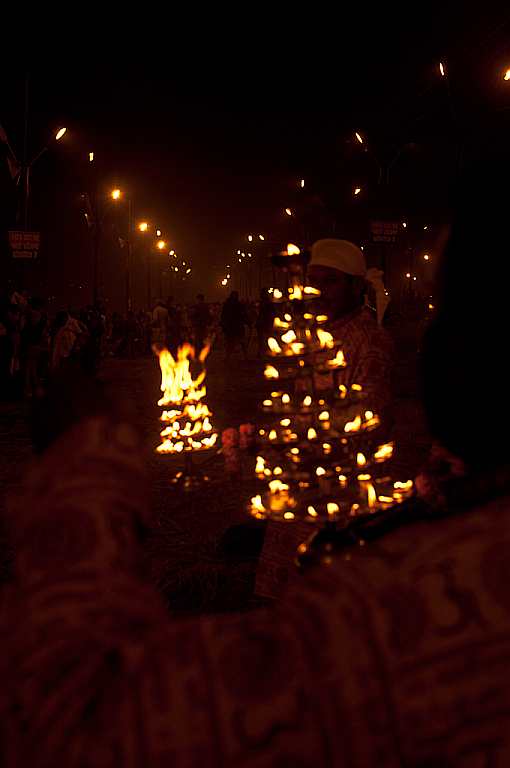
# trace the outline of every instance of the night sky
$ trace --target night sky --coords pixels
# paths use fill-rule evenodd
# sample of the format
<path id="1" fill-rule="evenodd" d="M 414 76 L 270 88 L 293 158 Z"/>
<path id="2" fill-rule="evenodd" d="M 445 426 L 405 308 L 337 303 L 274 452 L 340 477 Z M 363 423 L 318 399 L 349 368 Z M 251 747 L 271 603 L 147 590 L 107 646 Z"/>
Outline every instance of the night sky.
<path id="1" fill-rule="evenodd" d="M 39 264 L 33 272 L 43 291 L 57 295 L 60 303 L 90 300 L 90 240 L 78 203 L 79 192 L 98 190 L 105 198 L 113 183 L 129 191 L 134 202 L 136 218 L 147 218 L 161 226 L 170 245 L 192 264 L 195 276 L 190 294 L 201 288 L 214 296 L 225 265 L 249 231 L 260 231 L 273 240 L 292 235 L 281 211 L 289 204 L 328 228 L 335 218 L 338 235 L 362 239 L 368 218 L 376 212 L 397 216 L 430 215 L 434 220 L 444 218 L 459 148 L 466 136 L 485 124 L 488 115 L 510 108 L 510 90 L 500 74 L 510 63 L 509 12 L 458 14 L 453 4 L 434 14 L 423 11 L 422 17 L 361 9 L 354 19 L 322 15 L 309 23 L 305 18 L 295 32 L 270 19 L 237 19 L 231 32 L 172 34 L 159 45 L 134 47 L 120 38 L 107 54 L 74 59 L 33 67 L 30 75 L 32 152 L 37 151 L 57 126 L 68 125 L 68 136 L 40 160 L 33 176 L 33 225 L 41 229 L 44 243 Z M 17 151 L 21 153 L 24 71 L 3 73 L 0 119 Z M 404 147 L 392 170 L 391 190 L 377 190 L 377 163 L 352 140 L 355 129 L 363 134 L 379 161 L 388 162 Z M 105 290 L 110 293 L 121 258 L 114 245 L 113 223 L 122 229 L 122 223 L 111 218 L 103 253 Z M 2 167 L 3 227 L 11 226 L 13 189 Z M 364 202 L 353 209 L 352 188 L 358 183 L 368 190 Z M 437 75 L 438 60 L 447 62 L 450 88 Z M 303 176 L 307 180 L 306 199 L 296 186 Z M 86 163 L 89 150 L 96 152 L 93 168 Z"/>

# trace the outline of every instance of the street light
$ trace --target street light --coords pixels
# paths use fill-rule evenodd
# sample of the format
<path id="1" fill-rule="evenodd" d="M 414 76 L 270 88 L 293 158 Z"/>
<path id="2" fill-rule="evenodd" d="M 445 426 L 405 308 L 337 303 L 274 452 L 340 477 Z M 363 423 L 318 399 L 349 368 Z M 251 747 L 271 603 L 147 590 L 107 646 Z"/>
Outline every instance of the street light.
<path id="1" fill-rule="evenodd" d="M 356 187 L 354 190 L 354 195 L 356 196 L 360 194 L 362 190 L 361 189 L 360 187 Z"/>
<path id="2" fill-rule="evenodd" d="M 429 261 L 430 259 L 430 255 L 427 253 L 423 255 L 423 259 L 426 261 Z"/>
<path id="3" fill-rule="evenodd" d="M 156 231 L 156 236 L 159 237 L 160 237 L 162 233 L 160 229 L 158 228 Z"/>
<path id="4" fill-rule="evenodd" d="M 63 127 L 59 129 L 55 135 L 55 140 L 58 141 L 63 137 L 67 130 L 67 128 L 65 127 Z"/>
<path id="5" fill-rule="evenodd" d="M 156 247 L 160 250 L 162 250 L 166 248 L 166 242 L 163 240 L 159 240 L 156 245 Z"/>
<path id="6" fill-rule="evenodd" d="M 93 162 L 94 160 L 94 152 L 89 152 L 89 162 Z"/>
<path id="7" fill-rule="evenodd" d="M 360 144 L 363 144 L 364 142 L 362 137 L 359 132 L 355 132 L 355 136 L 357 140 Z"/>
<path id="8" fill-rule="evenodd" d="M 442 62 L 440 62 L 439 65 L 439 70 L 442 77 L 446 77 L 445 76 L 446 73 L 445 68 Z"/>
<path id="9" fill-rule="evenodd" d="M 138 226 L 139 231 L 143 233 L 143 232 L 147 232 L 149 226 L 148 222 L 144 221 L 139 223 Z"/>
<path id="10" fill-rule="evenodd" d="M 116 201 L 120 199 L 121 197 L 121 190 L 117 188 L 113 190 L 112 189 L 111 195 L 112 199 Z"/>
<path id="11" fill-rule="evenodd" d="M 286 209 L 285 207 L 285 212 L 290 218 L 293 214 L 293 213 L 291 209 L 287 207 Z"/>

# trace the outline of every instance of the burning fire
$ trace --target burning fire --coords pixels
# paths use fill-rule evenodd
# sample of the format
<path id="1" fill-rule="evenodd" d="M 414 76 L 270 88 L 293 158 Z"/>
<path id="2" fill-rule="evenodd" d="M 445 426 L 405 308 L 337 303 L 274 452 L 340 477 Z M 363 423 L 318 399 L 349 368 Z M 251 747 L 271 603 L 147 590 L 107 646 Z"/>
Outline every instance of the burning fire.
<path id="1" fill-rule="evenodd" d="M 268 344 L 269 348 L 273 354 L 278 354 L 282 352 L 282 350 L 278 343 L 276 339 L 272 337 L 268 337 Z"/>
<path id="2" fill-rule="evenodd" d="M 176 360 L 166 348 L 158 352 L 162 377 L 161 384 L 162 397 L 158 402 L 159 406 L 173 405 L 172 409 L 163 411 L 161 421 L 167 425 L 159 434 L 164 439 L 155 451 L 162 454 L 204 450 L 214 446 L 219 436 L 214 432 L 210 419 L 212 415 L 206 404 L 200 401 L 205 397 L 206 389 L 204 382 L 206 374 L 203 364 L 209 351 L 209 347 L 204 347 L 198 358 L 203 367 L 195 379 L 190 369 L 190 361 L 196 360 L 194 347 L 187 343 L 178 348 Z"/>
<path id="3" fill-rule="evenodd" d="M 374 454 L 374 458 L 377 463 L 382 462 L 392 457 L 394 449 L 394 443 L 392 442 L 387 444 L 380 446 Z"/>
<path id="4" fill-rule="evenodd" d="M 330 333 L 319 328 L 317 331 L 317 337 L 322 348 L 326 348 L 331 349 L 334 345 L 334 341 L 333 337 Z"/>
<path id="5" fill-rule="evenodd" d="M 265 378 L 270 379 L 278 379 L 279 377 L 279 373 L 277 369 L 273 366 L 271 365 L 267 365 L 265 369 L 264 374 Z"/>
<path id="6" fill-rule="evenodd" d="M 300 248 L 295 245 L 291 243 L 287 244 L 287 255 L 299 255 L 300 253 Z"/>
<path id="7" fill-rule="evenodd" d="M 339 349 L 336 354 L 335 358 L 328 360 L 327 365 L 332 368 L 345 367 L 346 365 L 345 355 L 341 349 Z"/>

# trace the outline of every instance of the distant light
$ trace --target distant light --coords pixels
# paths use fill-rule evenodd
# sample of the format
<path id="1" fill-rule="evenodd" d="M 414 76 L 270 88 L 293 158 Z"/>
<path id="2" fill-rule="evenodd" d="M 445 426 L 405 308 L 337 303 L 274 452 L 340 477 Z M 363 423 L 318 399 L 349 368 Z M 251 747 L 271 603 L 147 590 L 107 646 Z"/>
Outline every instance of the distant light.
<path id="1" fill-rule="evenodd" d="M 305 181 L 306 180 L 302 179 L 300 181 L 300 187 L 303 189 L 305 186 Z"/>
<path id="2" fill-rule="evenodd" d="M 360 194 L 362 190 L 361 189 L 360 187 L 356 187 L 354 190 L 354 195 L 356 196 Z"/>
<path id="3" fill-rule="evenodd" d="M 55 136 L 55 140 L 58 141 L 63 137 L 67 130 L 67 128 L 65 127 L 61 127 L 57 132 Z"/>
<path id="4" fill-rule="evenodd" d="M 426 261 L 429 261 L 430 259 L 430 255 L 427 253 L 423 255 L 423 259 Z"/>
<path id="5" fill-rule="evenodd" d="M 259 240 L 264 241 L 265 239 L 263 235 L 259 234 L 259 236 L 258 234 Z"/>
<path id="6" fill-rule="evenodd" d="M 112 199 L 115 200 L 119 200 L 121 196 L 121 190 L 117 188 L 117 189 L 112 190 L 111 195 Z"/>
<path id="7" fill-rule="evenodd" d="M 364 249 L 364 246 L 362 245 L 361 244 L 360 248 L 363 252 Z"/>
<path id="8" fill-rule="evenodd" d="M 170 256 L 176 256 L 176 255 L 174 250 L 170 250 L 169 253 Z"/>
<path id="9" fill-rule="evenodd" d="M 186 270 L 186 274 L 192 273 L 191 272 L 191 268 L 189 268 Z"/>
<path id="10" fill-rule="evenodd" d="M 428 309 L 430 310 L 434 310 L 434 305 L 431 303 L 428 304 Z"/>
<path id="11" fill-rule="evenodd" d="M 240 258 L 238 260 L 240 264 L 242 261 L 242 259 Z"/>
<path id="12" fill-rule="evenodd" d="M 359 143 L 362 144 L 364 143 L 363 140 L 362 136 L 357 132 L 356 131 L 355 136 L 356 138 Z"/>
<path id="13" fill-rule="evenodd" d="M 510 81 L 510 68 L 508 69 L 507 69 L 504 75 L 504 80 L 506 81 Z"/>
<path id="14" fill-rule="evenodd" d="M 237 255 L 241 255 L 241 250 L 237 250 Z"/>
<path id="15" fill-rule="evenodd" d="M 162 233 L 160 229 L 157 229 L 156 232 L 156 236 L 159 237 L 160 237 Z"/>
<path id="16" fill-rule="evenodd" d="M 156 245 L 156 247 L 160 250 L 164 250 L 162 249 L 166 248 L 166 242 L 163 240 L 159 240 Z"/>
<path id="17" fill-rule="evenodd" d="M 178 267 L 174 267 L 174 271 L 177 272 L 179 271 L 179 268 Z"/>
<path id="18" fill-rule="evenodd" d="M 250 259 L 252 256 L 252 255 L 253 254 L 249 253 L 247 254 Z"/>
<path id="19" fill-rule="evenodd" d="M 407 274 L 405 275 L 407 279 L 410 279 L 411 278 L 411 274 L 408 272 L 409 273 L 405 273 Z"/>
<path id="20" fill-rule="evenodd" d="M 224 286 L 228 285 L 227 284 L 227 279 L 225 278 L 221 281 L 221 285 Z"/>
<path id="21" fill-rule="evenodd" d="M 416 281 L 417 279 L 417 277 L 415 276 L 413 276 L 413 281 Z"/>
<path id="22" fill-rule="evenodd" d="M 425 225 L 423 228 L 424 231 L 428 230 L 428 225 Z"/>
<path id="23" fill-rule="evenodd" d="M 229 272 L 226 276 L 227 279 L 230 279 L 231 275 Z"/>
<path id="24" fill-rule="evenodd" d="M 247 238 L 249 242 L 252 242 L 253 241 L 253 237 L 250 233 Z"/>
<path id="25" fill-rule="evenodd" d="M 231 265 L 227 265 L 227 269 L 230 269 L 231 267 Z"/>
<path id="26" fill-rule="evenodd" d="M 142 232 L 146 232 L 148 229 L 148 222 L 140 222 L 138 226 L 139 231 Z"/>
<path id="27" fill-rule="evenodd" d="M 441 76 L 444 77 L 445 75 L 445 68 L 442 62 L 439 63 L 439 68 Z"/>
<path id="28" fill-rule="evenodd" d="M 285 208 L 285 211 L 286 215 L 291 216 L 294 214 L 290 208 Z"/>
<path id="29" fill-rule="evenodd" d="M 93 162 L 94 160 L 94 152 L 89 152 L 89 162 Z"/>
<path id="30" fill-rule="evenodd" d="M 403 221 L 405 222 L 402 222 L 402 226 L 404 229 L 407 228 L 407 222 Z"/>

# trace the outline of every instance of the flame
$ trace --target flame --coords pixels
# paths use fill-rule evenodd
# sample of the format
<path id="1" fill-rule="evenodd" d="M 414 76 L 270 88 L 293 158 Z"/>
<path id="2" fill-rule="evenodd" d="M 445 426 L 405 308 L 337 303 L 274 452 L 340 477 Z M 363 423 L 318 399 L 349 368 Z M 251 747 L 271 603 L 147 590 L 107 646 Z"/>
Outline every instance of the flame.
<path id="1" fill-rule="evenodd" d="M 353 384 L 352 383 L 351 388 L 353 391 L 358 391 L 358 392 L 362 391 L 362 386 L 358 384 Z"/>
<path id="2" fill-rule="evenodd" d="M 295 285 L 294 287 L 289 289 L 289 294 L 290 300 L 301 300 L 303 295 L 302 289 L 300 285 Z"/>
<path id="3" fill-rule="evenodd" d="M 326 470 L 322 467 L 317 467 L 316 472 L 316 474 L 318 477 L 323 476 L 326 474 Z"/>
<path id="4" fill-rule="evenodd" d="M 317 434 L 316 430 L 312 427 L 311 426 L 308 430 L 307 435 L 308 440 L 312 440 L 317 438 Z"/>
<path id="5" fill-rule="evenodd" d="M 289 490 L 289 486 L 278 479 L 274 479 L 268 483 L 270 491 L 273 494 L 285 493 Z"/>
<path id="6" fill-rule="evenodd" d="M 214 433 L 210 418 L 212 414 L 206 404 L 199 401 L 206 395 L 206 388 L 203 384 L 206 375 L 204 368 L 195 379 L 190 370 L 190 359 L 195 360 L 195 351 L 192 345 L 187 343 L 178 348 L 176 360 L 166 348 L 158 351 L 161 373 L 161 389 L 163 396 L 157 403 L 161 406 L 172 404 L 174 408 L 162 411 L 161 422 L 168 424 L 160 433 L 164 441 L 155 449 L 159 453 L 179 453 L 183 451 L 199 450 L 213 447 L 217 441 L 218 435 Z M 207 345 L 200 353 L 198 360 L 203 364 L 209 351 Z"/>
<path id="7" fill-rule="evenodd" d="M 329 421 L 330 417 L 330 415 L 328 411 L 322 411 L 319 415 L 318 417 L 320 421 Z"/>
<path id="8" fill-rule="evenodd" d="M 264 375 L 266 379 L 278 379 L 279 377 L 279 373 L 277 369 L 273 366 L 271 365 L 267 365 L 264 372 Z"/>
<path id="9" fill-rule="evenodd" d="M 346 362 L 344 353 L 340 348 L 336 354 L 335 358 L 328 360 L 327 365 L 332 368 L 342 367 L 346 367 Z"/>
<path id="10" fill-rule="evenodd" d="M 294 455 L 298 455 L 299 453 L 299 448 L 293 447 L 295 448 L 290 449 L 290 453 Z"/>
<path id="11" fill-rule="evenodd" d="M 327 509 L 328 515 L 332 515 L 338 513 L 339 511 L 339 505 L 333 502 L 328 502 L 327 505 Z"/>
<path id="12" fill-rule="evenodd" d="M 382 495 L 378 497 L 379 502 L 382 504 L 386 504 L 393 505 L 394 501 L 393 497 Z"/>
<path id="13" fill-rule="evenodd" d="M 283 297 L 283 293 L 278 289 L 274 289 L 273 292 L 273 298 L 276 299 L 280 299 Z"/>
<path id="14" fill-rule="evenodd" d="M 283 470 L 280 466 L 274 468 L 273 473 L 276 476 L 283 474 Z"/>
<path id="15" fill-rule="evenodd" d="M 312 404 L 312 399 L 310 395 L 306 395 L 303 401 L 303 406 L 308 407 Z"/>
<path id="16" fill-rule="evenodd" d="M 368 410 L 365 414 L 367 421 L 365 421 L 363 425 L 363 429 L 370 429 L 376 427 L 380 425 L 380 419 L 378 415 L 373 415 L 369 418 L 368 419 L 367 414 L 372 414 L 372 412 Z"/>
<path id="17" fill-rule="evenodd" d="M 504 75 L 504 80 L 506 81 L 510 81 L 510 68 L 508 69 L 507 69 Z"/>
<path id="18" fill-rule="evenodd" d="M 289 327 L 289 322 L 283 321 L 278 317 L 275 317 L 273 323 L 273 327 L 276 328 L 288 329 Z"/>
<path id="19" fill-rule="evenodd" d="M 394 449 L 394 443 L 392 442 L 387 444 L 381 445 L 374 454 L 374 458 L 376 462 L 382 462 L 392 457 Z"/>
<path id="20" fill-rule="evenodd" d="M 317 335 L 321 348 L 333 348 L 334 344 L 334 340 L 332 335 L 330 333 L 319 328 L 317 331 Z"/>
<path id="21" fill-rule="evenodd" d="M 341 384 L 339 386 L 339 390 L 341 399 L 345 399 L 347 395 L 347 389 L 345 385 Z"/>
<path id="22" fill-rule="evenodd" d="M 327 321 L 328 320 L 328 316 L 326 315 L 318 315 L 316 316 L 316 320 L 318 323 L 322 323 Z"/>
<path id="23" fill-rule="evenodd" d="M 290 345 L 292 350 L 293 354 L 299 354 L 303 351 L 304 347 L 304 344 L 300 342 L 295 342 Z"/>
<path id="24" fill-rule="evenodd" d="M 323 443 L 323 450 L 325 454 L 330 454 L 332 449 L 332 448 L 331 444 L 327 443 Z"/>
<path id="25" fill-rule="evenodd" d="M 288 244 L 287 245 L 287 255 L 299 255 L 300 253 L 300 249 L 294 244 L 290 243 Z"/>
<path id="26" fill-rule="evenodd" d="M 292 342 L 296 341 L 297 338 L 295 332 L 291 329 L 281 336 L 281 339 L 284 343 L 289 344 Z"/>
<path id="27" fill-rule="evenodd" d="M 304 289 L 304 293 L 308 295 L 320 296 L 322 292 L 318 289 L 314 287 L 310 286 L 305 286 Z"/>
<path id="28" fill-rule="evenodd" d="M 394 484 L 394 488 L 397 490 L 410 491 L 413 487 L 413 483 L 412 479 L 407 481 L 403 482 L 396 481 Z"/>
<path id="29" fill-rule="evenodd" d="M 264 473 L 265 465 L 265 461 L 263 457 L 261 456 L 257 456 L 256 459 L 256 465 L 255 470 L 256 474 L 262 474 Z"/>
<path id="30" fill-rule="evenodd" d="M 372 411 L 368 410 L 366 411 L 365 412 L 365 419 L 368 420 L 373 419 L 374 415 Z"/>
<path id="31" fill-rule="evenodd" d="M 358 451 L 356 460 L 358 466 L 365 466 L 367 462 L 367 461 L 363 453 L 359 452 Z"/>
<path id="32" fill-rule="evenodd" d="M 291 520 L 295 518 L 295 517 L 294 513 L 290 511 L 286 511 L 283 515 L 284 519 L 289 520 Z"/>
<path id="33" fill-rule="evenodd" d="M 267 342 L 270 350 L 275 354 L 281 353 L 283 351 L 282 350 L 278 343 L 276 339 L 272 337 L 269 337 Z"/>
<path id="34" fill-rule="evenodd" d="M 353 421 L 346 423 L 344 430 L 346 433 L 358 431 L 361 429 L 362 420 L 360 415 L 357 415 Z"/>
<path id="35" fill-rule="evenodd" d="M 314 317 L 312 313 L 307 312 L 308 313 L 304 313 L 303 318 L 307 320 L 313 320 Z"/>
<path id="36" fill-rule="evenodd" d="M 267 399 L 263 401 L 263 406 L 266 407 L 272 407 L 273 404 L 271 399 Z"/>
<path id="37" fill-rule="evenodd" d="M 186 343 L 177 350 L 177 361 L 167 349 L 159 350 L 159 361 L 162 375 L 161 388 L 163 396 L 158 402 L 159 407 L 171 404 L 180 404 L 184 402 L 199 401 L 206 395 L 206 387 L 201 387 L 206 375 L 205 370 L 201 371 L 195 380 L 193 378 L 190 369 L 190 358 L 195 360 L 195 351 L 192 345 Z M 205 346 L 199 356 L 199 361 L 203 363 L 209 352 L 209 347 Z"/>
<path id="38" fill-rule="evenodd" d="M 290 397 L 288 394 L 284 393 L 281 398 L 283 404 L 289 404 L 290 402 Z"/>
<path id="39" fill-rule="evenodd" d="M 268 436 L 270 440 L 276 440 L 277 438 L 277 433 L 275 430 L 271 430 Z"/>
<path id="40" fill-rule="evenodd" d="M 377 494 L 373 484 L 368 482 L 367 489 L 367 497 L 368 505 L 369 509 L 374 510 L 377 506 Z"/>
<path id="41" fill-rule="evenodd" d="M 341 475 L 338 476 L 339 483 L 343 489 L 344 488 L 345 488 L 347 484 L 347 478 L 346 476 L 341 474 Z"/>
<path id="42" fill-rule="evenodd" d="M 307 512 L 311 517 L 315 518 L 319 515 L 313 506 L 308 506 L 307 511 Z"/>
<path id="43" fill-rule="evenodd" d="M 261 513 L 265 512 L 265 508 L 262 502 L 262 499 L 260 495 L 255 496 L 251 498 L 252 509 L 256 511 Z"/>
<path id="44" fill-rule="evenodd" d="M 291 424 L 291 420 L 288 418 L 280 420 L 280 423 L 282 426 L 287 427 Z"/>

